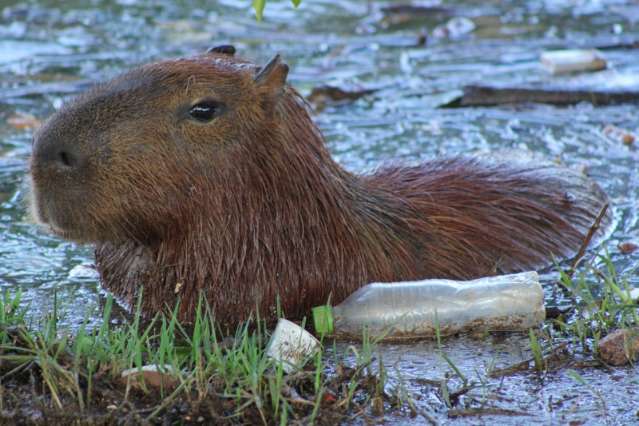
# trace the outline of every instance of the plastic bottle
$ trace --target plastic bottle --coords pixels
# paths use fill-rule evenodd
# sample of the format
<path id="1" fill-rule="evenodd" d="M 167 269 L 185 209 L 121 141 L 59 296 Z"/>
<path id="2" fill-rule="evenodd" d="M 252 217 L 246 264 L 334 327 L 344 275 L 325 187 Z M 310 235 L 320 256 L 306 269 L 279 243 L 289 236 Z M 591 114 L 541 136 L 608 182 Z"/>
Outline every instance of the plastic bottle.
<path id="1" fill-rule="evenodd" d="M 386 283 L 374 283 L 362 287 L 336 307 L 322 306 L 313 309 L 315 327 L 318 333 L 346 339 L 361 339 L 363 330 L 367 328 L 369 336 L 386 340 L 397 340 L 427 338 L 435 338 L 437 327 L 441 336 L 467 332 L 502 331 L 523 331 L 539 325 L 545 319 L 544 298 L 537 272 L 532 272 L 490 277 L 469 281 L 459 281 L 436 279 L 408 282 Z"/>

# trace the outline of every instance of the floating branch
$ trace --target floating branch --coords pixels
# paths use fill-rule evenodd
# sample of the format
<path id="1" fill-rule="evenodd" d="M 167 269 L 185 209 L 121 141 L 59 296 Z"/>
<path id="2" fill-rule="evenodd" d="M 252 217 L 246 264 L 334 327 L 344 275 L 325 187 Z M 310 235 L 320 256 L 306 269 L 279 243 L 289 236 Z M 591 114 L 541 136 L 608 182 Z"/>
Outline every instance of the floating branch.
<path id="1" fill-rule="evenodd" d="M 462 95 L 441 106 L 445 108 L 476 106 L 491 106 L 507 104 L 528 103 L 540 103 L 556 105 L 570 105 L 582 102 L 589 102 L 597 106 L 626 103 L 639 103 L 639 90 L 621 90 L 617 91 L 591 90 L 581 90 L 548 88 L 544 89 L 534 88 L 498 87 L 476 85 L 464 86 Z"/>

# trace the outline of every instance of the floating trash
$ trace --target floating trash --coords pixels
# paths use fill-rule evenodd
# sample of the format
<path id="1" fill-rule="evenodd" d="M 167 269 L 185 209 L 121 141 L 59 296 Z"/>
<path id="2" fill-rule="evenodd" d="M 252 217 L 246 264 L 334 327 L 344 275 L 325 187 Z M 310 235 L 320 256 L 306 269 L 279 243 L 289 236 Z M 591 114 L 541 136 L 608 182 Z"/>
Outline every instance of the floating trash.
<path id="1" fill-rule="evenodd" d="M 314 323 L 318 334 L 330 334 L 337 338 L 360 339 L 365 328 L 371 337 L 389 340 L 405 340 L 436 337 L 437 333 L 444 336 L 460 333 L 498 331 L 524 331 L 537 326 L 545 319 L 544 297 L 537 272 L 531 272 L 490 277 L 469 281 L 459 281 L 440 279 L 432 279 L 420 281 L 389 283 L 373 283 L 359 289 L 336 307 L 321 306 L 313 309 Z"/>
<path id="2" fill-rule="evenodd" d="M 542 65 L 552 74 L 561 74 L 588 71 L 596 71 L 605 69 L 608 66 L 606 62 L 598 51 L 593 49 L 589 50 L 560 50 L 543 52 L 540 57 Z"/>
<path id="3" fill-rule="evenodd" d="M 288 373 L 292 372 L 302 367 L 304 363 L 315 351 L 319 349 L 320 343 L 315 337 L 303 328 L 292 322 L 282 318 L 278 322 L 267 347 L 266 354 L 270 357 L 282 363 L 283 370 Z"/>

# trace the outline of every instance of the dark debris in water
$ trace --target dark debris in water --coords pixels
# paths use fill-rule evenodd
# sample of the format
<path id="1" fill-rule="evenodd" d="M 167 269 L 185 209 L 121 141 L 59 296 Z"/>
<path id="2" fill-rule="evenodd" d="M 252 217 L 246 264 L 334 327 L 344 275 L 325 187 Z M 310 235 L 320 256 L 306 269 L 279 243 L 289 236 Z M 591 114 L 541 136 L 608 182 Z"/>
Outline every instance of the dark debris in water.
<path id="1" fill-rule="evenodd" d="M 509 409 L 500 408 L 492 407 L 485 407 L 481 408 L 455 409 L 450 409 L 447 416 L 451 418 L 464 417 L 476 417 L 489 415 L 492 416 L 531 416 L 531 413 Z"/>
<path id="2" fill-rule="evenodd" d="M 344 88 L 336 86 L 326 85 L 314 87 L 307 98 L 314 106 L 316 110 L 319 111 L 323 110 L 327 105 L 339 105 L 353 102 L 363 97 L 376 92 L 379 89 L 365 88 Z"/>
<path id="3" fill-rule="evenodd" d="M 443 108 L 449 108 L 479 106 L 491 106 L 524 103 L 538 103 L 562 106 L 587 102 L 597 106 L 615 105 L 625 103 L 639 104 L 639 90 L 588 90 L 549 88 L 515 87 L 503 87 L 476 85 L 464 86 L 462 95 L 441 106 Z"/>
<path id="4" fill-rule="evenodd" d="M 406 3 L 404 4 L 400 4 L 385 6 L 380 9 L 386 15 L 392 15 L 405 14 L 418 17 L 429 16 L 444 17 L 452 15 L 453 11 L 449 8 L 441 6 L 429 6 Z"/>
<path id="5" fill-rule="evenodd" d="M 618 248 L 621 253 L 625 255 L 628 255 L 633 253 L 639 249 L 639 245 L 637 242 L 629 241 L 625 241 L 627 242 L 622 242 L 618 244 Z"/>

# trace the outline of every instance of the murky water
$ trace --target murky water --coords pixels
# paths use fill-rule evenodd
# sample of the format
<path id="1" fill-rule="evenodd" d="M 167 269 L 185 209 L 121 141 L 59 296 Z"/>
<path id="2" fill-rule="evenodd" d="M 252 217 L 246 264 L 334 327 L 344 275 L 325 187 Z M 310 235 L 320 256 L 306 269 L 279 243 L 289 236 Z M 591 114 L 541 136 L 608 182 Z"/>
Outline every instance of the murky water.
<path id="1" fill-rule="evenodd" d="M 389 15 L 381 11 L 382 2 L 307 0 L 295 11 L 286 0 L 268 4 L 264 23 L 256 23 L 246 1 L 90 1 L 66 2 L 64 7 L 53 1 L 18 3 L 0 2 L 0 289 L 22 289 L 35 319 L 51 310 L 54 288 L 70 325 L 96 318 L 101 294 L 96 280 L 78 273 L 77 265 L 92 264 L 91 248 L 78 246 L 47 235 L 31 223 L 26 212 L 23 180 L 30 150 L 31 131 L 8 122 L 25 113 L 43 119 L 86 85 L 152 59 L 195 54 L 214 44 L 234 43 L 240 55 L 262 62 L 279 51 L 291 67 L 290 81 L 305 94 L 319 84 L 358 85 L 380 90 L 351 104 L 326 108 L 316 116 L 337 159 L 351 170 L 368 171 L 382 162 L 399 159 L 410 162 L 441 155 L 470 154 L 513 150 L 543 155 L 571 167 L 583 168 L 610 193 L 617 217 L 617 227 L 605 244 L 620 272 L 639 267 L 639 254 L 622 255 L 617 248 L 618 241 L 638 240 L 637 207 L 639 150 L 604 135 L 603 128 L 610 124 L 637 132 L 637 106 L 594 107 L 585 104 L 567 108 L 539 106 L 451 109 L 435 108 L 453 96 L 466 84 L 538 82 L 568 86 L 623 88 L 639 86 L 639 50 L 613 49 L 604 51 L 611 68 L 600 73 L 552 78 L 538 64 L 539 53 L 546 48 L 604 46 L 639 38 L 639 6 L 632 1 L 612 0 L 444 2 L 449 13 Z M 403 373 L 406 387 L 421 398 L 415 402 L 441 421 L 464 424 L 578 421 L 615 424 L 636 420 L 638 374 L 637 368 L 580 371 L 588 386 L 579 383 L 562 372 L 540 378 L 524 375 L 488 382 L 486 389 L 499 393 L 501 406 L 531 414 L 525 417 L 478 417 L 447 419 L 443 405 L 423 386 L 423 379 L 440 379 L 449 368 L 430 343 L 381 347 L 383 362 Z M 499 342 L 452 339 L 446 342 L 445 349 L 464 372 L 481 375 L 487 364 L 506 365 L 529 357 L 526 338 L 513 336 Z M 476 27 L 469 32 L 439 37 L 443 32 L 434 28 L 455 16 L 469 17 Z M 419 424 L 425 420 L 395 417 L 394 421 Z M 427 34 L 426 46 L 418 45 L 419 34 Z M 639 287 L 636 274 L 630 281 Z"/>

